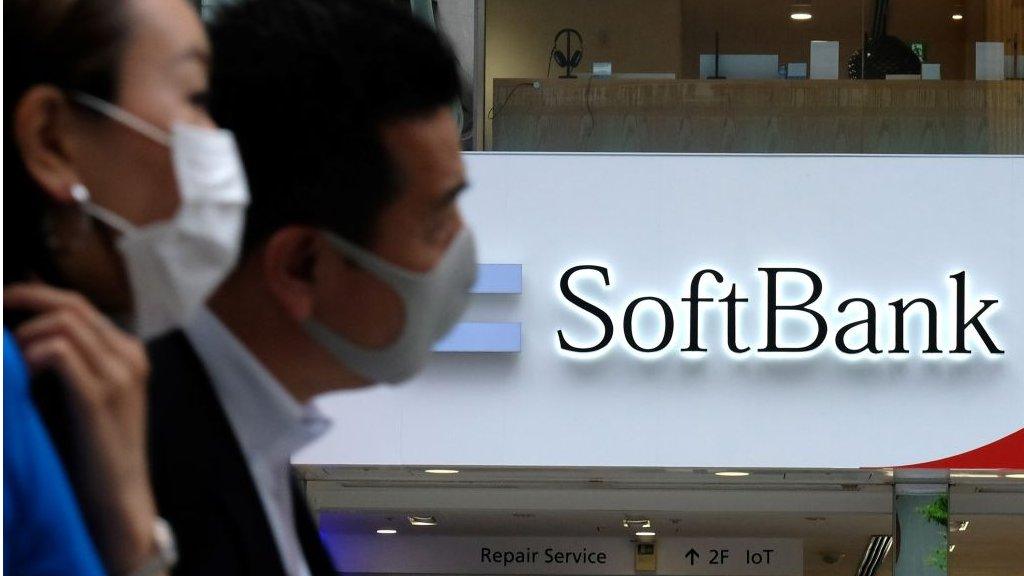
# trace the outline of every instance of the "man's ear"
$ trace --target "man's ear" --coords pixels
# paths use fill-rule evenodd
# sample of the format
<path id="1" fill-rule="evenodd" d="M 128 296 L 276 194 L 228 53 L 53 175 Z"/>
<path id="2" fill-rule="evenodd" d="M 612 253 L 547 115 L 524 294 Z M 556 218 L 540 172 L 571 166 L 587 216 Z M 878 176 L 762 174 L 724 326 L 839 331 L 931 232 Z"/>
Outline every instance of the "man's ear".
<path id="1" fill-rule="evenodd" d="M 72 110 L 64 94 L 54 86 L 40 85 L 31 88 L 22 96 L 15 108 L 13 120 L 13 134 L 27 172 L 41 190 L 57 202 L 66 203 L 72 202 L 71 190 L 73 185 L 81 181 L 73 162 Z"/>
<path id="2" fill-rule="evenodd" d="M 319 256 L 321 235 L 317 229 L 297 226 L 289 226 L 274 233 L 266 242 L 262 250 L 262 275 L 269 291 L 294 320 L 299 321 L 307 319 L 314 310 L 316 260 Z"/>

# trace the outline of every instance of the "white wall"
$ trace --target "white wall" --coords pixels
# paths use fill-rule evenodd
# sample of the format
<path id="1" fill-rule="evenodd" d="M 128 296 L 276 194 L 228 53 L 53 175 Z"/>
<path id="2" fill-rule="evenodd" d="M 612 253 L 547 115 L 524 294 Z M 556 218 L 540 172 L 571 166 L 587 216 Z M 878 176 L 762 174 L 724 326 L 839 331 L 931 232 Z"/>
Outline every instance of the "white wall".
<path id="1" fill-rule="evenodd" d="M 522 354 L 437 356 L 421 378 L 399 387 L 379 387 L 322 398 L 322 408 L 337 420 L 332 432 L 297 459 L 303 463 L 330 464 L 759 467 L 873 467 L 919 463 L 973 449 L 1024 428 L 1024 230 L 1024 157 L 533 155 L 466 155 L 472 186 L 461 207 L 477 234 L 481 262 L 524 264 L 523 294 L 519 296 L 475 296 L 468 320 L 523 322 Z M 752 347 L 762 344 L 761 265 L 804 265 L 823 275 L 826 288 L 818 306 L 832 322 L 854 320 L 860 313 L 837 315 L 835 305 L 849 295 L 864 295 L 878 302 L 880 345 L 890 346 L 892 322 L 885 302 L 926 295 L 940 306 L 942 350 L 952 348 L 951 273 L 966 269 L 971 316 L 980 298 L 991 296 L 1001 303 L 983 318 L 1005 355 L 985 355 L 977 338 L 968 339 L 976 352 L 968 358 L 881 355 L 852 361 L 830 350 L 789 360 L 725 352 L 721 305 L 705 305 L 701 328 L 707 355 L 684 355 L 686 307 L 680 300 L 695 269 L 714 267 L 753 301 L 741 318 L 740 334 Z M 671 304 L 677 319 L 675 339 L 665 352 L 646 357 L 625 348 L 619 315 L 616 338 L 604 353 L 583 358 L 558 350 L 556 332 L 562 328 L 575 340 L 595 339 L 599 325 L 563 300 L 557 286 L 564 269 L 584 262 L 609 266 L 613 285 L 606 289 L 592 275 L 575 283 L 582 295 L 620 313 L 635 296 L 655 294 Z M 650 313 L 641 315 L 641 336 L 652 343 L 661 324 Z M 908 323 L 908 346 L 921 347 L 923 322 Z M 728 291 L 706 279 L 701 293 L 718 297 Z M 787 323 L 796 339 L 804 323 Z"/>

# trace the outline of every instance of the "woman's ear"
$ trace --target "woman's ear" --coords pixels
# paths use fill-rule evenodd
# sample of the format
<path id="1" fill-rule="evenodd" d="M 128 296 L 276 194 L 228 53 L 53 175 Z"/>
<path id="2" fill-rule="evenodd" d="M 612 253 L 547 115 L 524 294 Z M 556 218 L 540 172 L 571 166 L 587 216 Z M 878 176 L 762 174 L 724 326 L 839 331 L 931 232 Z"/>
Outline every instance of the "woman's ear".
<path id="1" fill-rule="evenodd" d="M 318 257 L 320 234 L 316 229 L 296 226 L 290 226 L 277 231 L 266 241 L 262 250 L 262 275 L 268 289 L 271 293 L 294 320 L 302 321 L 311 316 L 314 308 L 316 272 L 316 262 Z"/>
<path id="2" fill-rule="evenodd" d="M 43 192 L 56 201 L 63 203 L 73 202 L 71 191 L 73 186 L 81 181 L 73 161 L 72 111 L 65 94 L 53 86 L 41 85 L 30 88 L 20 99 L 14 111 L 13 134 L 27 172 Z"/>

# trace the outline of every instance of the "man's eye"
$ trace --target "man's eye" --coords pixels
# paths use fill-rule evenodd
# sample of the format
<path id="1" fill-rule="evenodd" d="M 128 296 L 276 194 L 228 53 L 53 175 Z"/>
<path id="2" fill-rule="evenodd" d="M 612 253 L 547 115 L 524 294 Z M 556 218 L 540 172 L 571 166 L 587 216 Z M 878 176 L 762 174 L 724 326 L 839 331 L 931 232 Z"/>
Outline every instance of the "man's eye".
<path id="1" fill-rule="evenodd" d="M 188 99 L 195 106 L 204 110 L 209 110 L 210 94 L 208 90 L 191 94 Z"/>

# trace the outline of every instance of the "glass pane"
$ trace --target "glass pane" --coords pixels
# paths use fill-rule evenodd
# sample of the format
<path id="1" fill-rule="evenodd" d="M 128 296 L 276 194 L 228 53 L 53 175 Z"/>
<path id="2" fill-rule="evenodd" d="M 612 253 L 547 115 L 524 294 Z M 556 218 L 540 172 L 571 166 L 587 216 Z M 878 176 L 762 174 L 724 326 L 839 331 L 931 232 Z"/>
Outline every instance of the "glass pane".
<path id="1" fill-rule="evenodd" d="M 1024 564 L 1024 472 L 986 470 L 965 474 L 953 473 L 955 483 L 950 492 L 949 575 L 954 576 L 1001 576 L 1020 573 Z"/>
<path id="2" fill-rule="evenodd" d="M 442 477 L 413 468 L 312 466 L 300 468 L 325 542 L 341 572 L 368 574 L 456 574 L 481 576 L 491 574 L 603 576 L 691 574 L 802 576 L 893 576 L 893 480 L 883 472 L 859 470 L 804 470 L 760 469 L 743 476 L 721 476 L 704 469 L 581 468 L 577 469 L 481 467 Z"/>
<path id="3" fill-rule="evenodd" d="M 949 153 L 1024 154 L 1024 59 L 1020 56 L 1024 25 L 1024 4 L 1010 0 L 935 1 L 931 0 L 861 0 L 846 2 L 759 0 L 650 0 L 640 3 L 624 0 L 485 0 L 483 73 L 475 88 L 484 92 L 484 110 L 475 117 L 484 130 L 483 149 L 499 151 L 552 151 L 743 153 Z"/>

